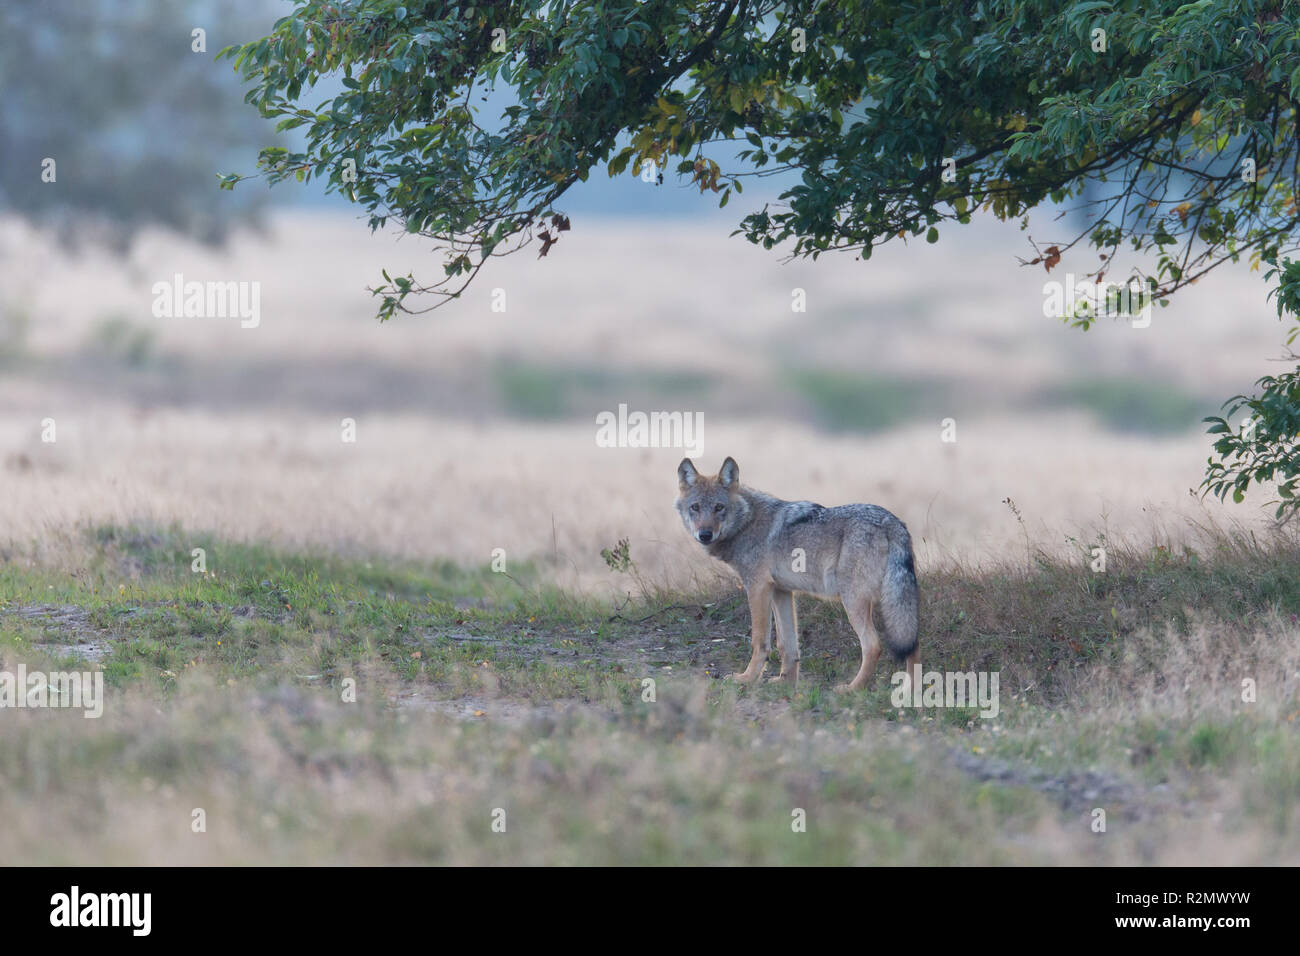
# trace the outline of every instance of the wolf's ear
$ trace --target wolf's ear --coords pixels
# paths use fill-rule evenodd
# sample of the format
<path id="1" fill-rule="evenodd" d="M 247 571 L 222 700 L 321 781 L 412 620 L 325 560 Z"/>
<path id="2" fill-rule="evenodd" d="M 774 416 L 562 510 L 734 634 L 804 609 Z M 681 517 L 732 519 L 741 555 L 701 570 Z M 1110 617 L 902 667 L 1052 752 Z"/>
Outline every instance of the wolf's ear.
<path id="1" fill-rule="evenodd" d="M 679 487 L 684 491 L 695 484 L 698 477 L 698 473 L 692 461 L 688 458 L 684 458 L 678 467 L 677 472 L 679 479 Z"/>
<path id="2" fill-rule="evenodd" d="M 733 484 L 738 484 L 739 474 L 738 463 L 731 457 L 727 457 L 723 464 L 719 473 L 719 478 L 721 485 L 725 488 L 730 488 Z"/>

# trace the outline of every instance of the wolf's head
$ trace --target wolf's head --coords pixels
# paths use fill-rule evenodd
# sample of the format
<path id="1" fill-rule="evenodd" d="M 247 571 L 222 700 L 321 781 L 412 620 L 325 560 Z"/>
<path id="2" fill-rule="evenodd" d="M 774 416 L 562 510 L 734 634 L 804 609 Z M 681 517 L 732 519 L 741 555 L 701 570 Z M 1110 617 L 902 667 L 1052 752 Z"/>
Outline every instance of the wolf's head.
<path id="1" fill-rule="evenodd" d="M 734 459 L 728 456 L 716 477 L 701 476 L 689 458 L 683 460 L 678 467 L 679 493 L 676 506 L 685 527 L 698 542 L 707 546 L 727 539 L 744 525 L 749 513 L 748 505 L 741 495 L 738 466 Z"/>

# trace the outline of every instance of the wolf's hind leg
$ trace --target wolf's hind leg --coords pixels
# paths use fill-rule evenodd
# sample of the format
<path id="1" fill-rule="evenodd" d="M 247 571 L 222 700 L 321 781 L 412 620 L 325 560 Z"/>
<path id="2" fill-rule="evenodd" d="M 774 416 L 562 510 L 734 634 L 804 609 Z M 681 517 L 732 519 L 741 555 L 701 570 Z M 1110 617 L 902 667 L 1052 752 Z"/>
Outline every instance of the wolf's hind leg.
<path id="1" fill-rule="evenodd" d="M 788 682 L 793 686 L 797 685 L 800 659 L 798 643 L 797 620 L 795 597 L 791 591 L 779 589 L 773 593 L 773 603 L 778 645 L 781 661 L 781 670 L 777 679 Z"/>
<path id="2" fill-rule="evenodd" d="M 905 660 L 904 665 L 905 672 L 907 676 L 905 681 L 900 685 L 903 689 L 903 693 L 910 698 L 912 692 L 912 681 L 920 681 L 919 642 L 918 645 Z"/>
<path id="3" fill-rule="evenodd" d="M 873 603 L 870 599 L 853 595 L 844 595 L 842 599 L 849 621 L 858 635 L 862 654 L 861 666 L 854 678 L 846 685 L 840 685 L 835 688 L 837 692 L 860 691 L 873 674 L 878 660 L 882 652 L 882 646 L 872 618 Z"/>

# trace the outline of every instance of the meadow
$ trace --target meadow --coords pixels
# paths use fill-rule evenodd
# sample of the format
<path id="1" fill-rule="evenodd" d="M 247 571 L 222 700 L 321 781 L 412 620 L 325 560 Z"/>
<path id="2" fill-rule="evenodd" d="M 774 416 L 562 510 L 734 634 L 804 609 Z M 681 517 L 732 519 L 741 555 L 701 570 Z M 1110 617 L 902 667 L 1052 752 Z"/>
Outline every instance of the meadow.
<path id="1" fill-rule="evenodd" d="M 354 562 L 211 541 L 208 573 L 192 572 L 188 534 L 105 526 L 87 543 L 99 557 L 72 574 L 8 566 L 0 576 L 0 662 L 52 672 L 102 668 L 108 687 L 104 716 L 89 720 L 76 710 L 7 710 L 0 745 L 0 853 L 9 861 L 64 864 L 351 863 L 694 864 L 1286 864 L 1300 859 L 1300 701 L 1300 542 L 1289 536 L 1265 543 L 1225 534 L 1209 551 L 1120 551 L 1103 574 L 1045 558 L 974 572 L 956 568 L 922 573 L 925 669 L 1000 673 L 999 713 L 987 720 L 975 708 L 895 707 L 884 672 L 864 694 L 836 695 L 828 689 L 856 667 L 856 642 L 838 608 L 804 605 L 804 676 L 796 693 L 772 684 L 744 690 L 718 678 L 744 657 L 745 603 L 729 588 L 689 593 L 642 590 L 616 607 L 547 586 L 543 568 L 471 573 L 452 563 Z"/>
<path id="2" fill-rule="evenodd" d="M 0 670 L 102 670 L 108 694 L 101 719 L 68 709 L 0 710 L 0 858 L 19 863 L 415 863 L 1238 864 L 1300 861 L 1300 538 L 1267 520 L 1267 492 L 1227 507 L 1195 493 L 1209 448 L 1198 418 L 1269 370 L 1285 333 L 1248 268 L 1217 275 L 1141 329 L 1104 325 L 1085 334 L 1041 315 L 1043 272 L 1014 266 L 1015 235 L 990 231 L 872 261 L 782 265 L 716 231 L 611 222 L 578 229 L 543 262 L 510 259 L 490 284 L 508 291 L 507 313 L 490 312 L 487 293 L 429 316 L 376 324 L 366 287 L 384 266 L 420 265 L 417 249 L 370 238 L 358 222 L 297 213 L 220 251 L 147 236 L 125 260 L 58 248 L 8 222 L 0 233 Z M 906 520 L 916 542 L 925 669 L 1000 674 L 1000 710 L 893 706 L 887 665 L 861 696 L 831 692 L 856 667 L 857 644 L 839 608 L 802 602 L 804 675 L 796 692 L 721 681 L 747 657 L 748 616 L 735 581 L 688 540 L 672 508 L 680 449 L 599 448 L 594 416 L 621 404 L 704 413 L 703 469 L 735 455 L 744 481 L 783 497 L 880 503 Z M 263 282 L 260 326 L 150 317 L 149 286 L 175 273 Z M 808 313 L 791 313 L 791 288 L 809 291 Z"/>

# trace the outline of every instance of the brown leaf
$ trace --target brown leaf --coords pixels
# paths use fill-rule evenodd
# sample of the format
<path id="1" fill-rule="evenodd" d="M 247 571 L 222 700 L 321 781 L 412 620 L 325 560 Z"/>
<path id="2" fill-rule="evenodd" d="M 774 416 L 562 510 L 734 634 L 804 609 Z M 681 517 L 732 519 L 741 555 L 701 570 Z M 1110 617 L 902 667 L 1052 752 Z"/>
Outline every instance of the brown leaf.
<path id="1" fill-rule="evenodd" d="M 1046 248 L 1044 260 L 1045 270 L 1049 271 L 1061 261 L 1061 254 L 1059 248 L 1054 245 Z"/>

